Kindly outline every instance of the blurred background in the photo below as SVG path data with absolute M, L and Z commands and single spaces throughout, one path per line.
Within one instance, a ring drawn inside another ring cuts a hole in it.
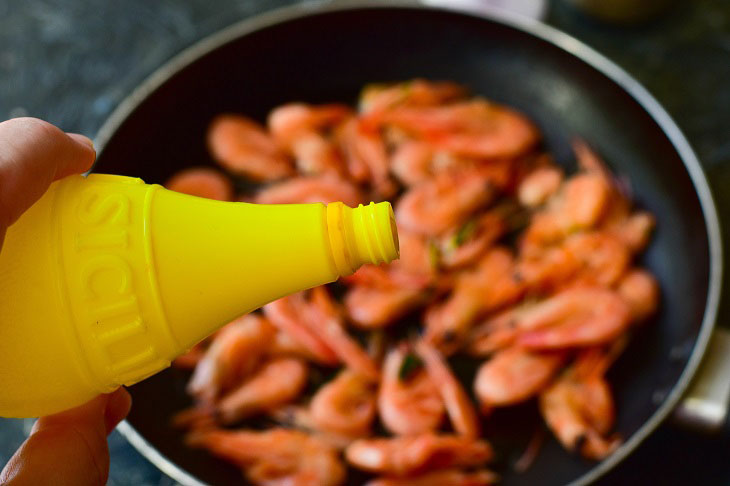
M 296 2 L 284 0 L 174 0 L 110 2 L 99 0 L 0 0 L 0 120 L 24 115 L 43 118 L 65 129 L 93 137 L 107 116 L 133 88 L 169 58 L 201 38 L 245 17 Z M 673 116 L 696 150 L 711 182 L 723 221 L 730 221 L 730 31 L 730 2 L 726 0 L 550 0 L 448 0 L 451 4 L 475 9 L 487 5 L 510 9 L 540 19 L 580 39 L 618 63 L 643 84 Z M 666 424 L 600 484 L 730 485 L 730 427 L 714 437 L 699 436 Z M 112 460 L 109 485 L 168 486 L 177 484 L 150 464 L 115 431 L 110 439 Z M 0 463 L 5 463 L 30 430 L 33 420 L 0 420 Z M 727 294 L 720 315 L 719 325 L 730 323 Z M 424 3 L 437 4 L 446 0 L 428 0 Z M 180 109 L 185 109 L 185 100 L 181 100 Z

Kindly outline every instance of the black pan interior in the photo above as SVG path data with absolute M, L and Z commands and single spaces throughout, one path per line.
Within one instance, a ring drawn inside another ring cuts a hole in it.
M 568 168 L 574 167 L 569 145 L 571 137 L 582 136 L 606 158 L 615 171 L 630 177 L 638 202 L 656 215 L 659 227 L 643 261 L 660 279 L 663 295 L 660 316 L 637 331 L 633 343 L 610 374 L 617 398 L 619 433 L 628 438 L 651 417 L 680 376 L 698 334 L 706 302 L 709 262 L 707 233 L 697 195 L 681 159 L 663 131 L 629 94 L 594 68 L 560 48 L 513 27 L 457 13 L 405 8 L 373 8 L 324 13 L 281 23 L 244 36 L 209 53 L 179 72 L 153 93 L 120 125 L 103 150 L 94 171 L 139 176 L 151 183 L 162 183 L 175 171 L 187 166 L 212 163 L 204 144 L 205 129 L 213 116 L 222 112 L 241 112 L 263 120 L 269 109 L 284 102 L 299 100 L 312 102 L 355 101 L 359 88 L 368 82 L 402 80 L 417 77 L 454 80 L 469 86 L 474 92 L 522 110 L 540 125 L 548 149 Z M 173 368 L 131 388 L 135 403 L 128 421 L 166 457 L 202 481 L 216 485 L 241 483 L 238 469 L 183 445 L 181 433 L 168 426 L 169 416 L 189 403 L 184 393 L 185 374 Z M 537 424 L 533 403 L 517 411 L 498 414 L 484 422 L 486 434 L 502 453 L 498 464 L 505 485 L 560 485 L 576 479 L 595 466 L 565 452 L 553 439 L 548 440 L 535 464 L 524 474 L 511 473 L 510 464 L 521 452 Z

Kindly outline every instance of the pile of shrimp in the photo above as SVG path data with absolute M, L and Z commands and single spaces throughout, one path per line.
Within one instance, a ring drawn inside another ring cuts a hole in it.
M 593 461 L 607 457 L 621 442 L 614 428 L 614 403 L 606 372 L 624 348 L 633 328 L 655 312 L 660 292 L 653 276 L 633 263 L 648 241 L 655 222 L 650 213 L 633 208 L 628 183 L 613 176 L 596 154 L 580 139 L 573 144 L 579 170 L 567 175 L 541 147 L 537 127 L 517 111 L 469 94 L 457 83 L 418 80 L 392 85 L 372 85 L 363 89 L 357 110 L 341 104 L 313 105 L 292 102 L 271 111 L 265 127 L 241 115 L 225 114 L 213 120 L 207 137 L 211 155 L 230 176 L 215 168 L 191 168 L 176 174 L 166 185 L 174 190 L 211 198 L 269 204 L 343 201 L 350 206 L 385 199 L 394 203 L 402 258 L 389 266 L 365 266 L 339 282 L 286 297 L 238 319 L 176 361 L 179 367 L 194 369 L 187 388 L 196 405 L 174 417 L 175 425 L 187 428 L 187 442 L 235 464 L 256 485 L 337 486 L 358 470 L 364 472 L 368 486 L 483 486 L 498 480 L 488 467 L 495 453 L 483 433 L 494 410 L 532 400 L 548 428 L 565 448 Z M 457 355 L 467 356 L 477 369 L 473 384 L 457 380 L 449 362 Z M 261 183 L 257 191 L 235 195 L 230 175 Z

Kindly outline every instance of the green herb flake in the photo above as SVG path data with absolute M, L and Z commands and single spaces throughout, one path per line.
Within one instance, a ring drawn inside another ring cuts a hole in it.
M 430 264 L 432 268 L 436 269 L 440 267 L 441 256 L 441 252 L 437 245 L 431 240 L 428 244 L 428 255 Z
M 423 364 L 421 359 L 417 356 L 409 352 L 402 361 L 398 376 L 400 381 L 406 381 L 411 378 L 412 375 L 421 368 Z
M 459 247 L 465 243 L 469 239 L 474 235 L 477 229 L 477 222 L 472 219 L 463 225 L 458 231 L 454 237 L 453 242 L 455 247 Z

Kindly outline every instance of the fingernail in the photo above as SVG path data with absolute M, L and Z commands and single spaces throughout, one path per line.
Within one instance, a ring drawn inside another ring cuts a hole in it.
M 130 394 L 122 386 L 109 396 L 105 411 L 105 421 L 107 434 L 111 432 L 121 420 L 125 418 L 129 412 L 131 407 L 132 401 Z
M 73 133 L 67 133 L 68 136 L 78 142 L 88 146 L 89 147 L 93 149 L 94 149 L 94 145 L 92 140 L 85 136 L 81 134 Z

